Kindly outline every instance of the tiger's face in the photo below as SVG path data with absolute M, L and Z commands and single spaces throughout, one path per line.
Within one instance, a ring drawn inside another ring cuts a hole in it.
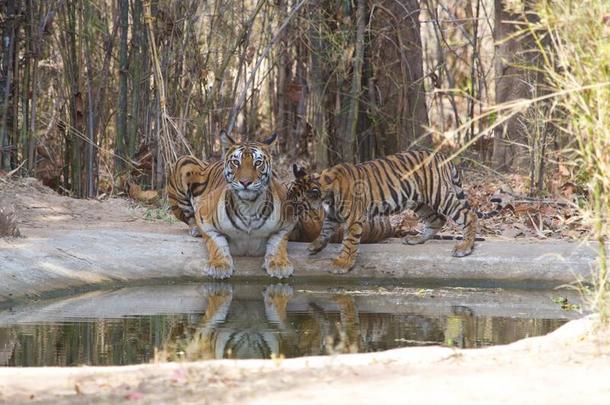
M 252 201 L 257 199 L 269 185 L 272 174 L 271 154 L 268 147 L 276 140 L 276 133 L 261 143 L 257 142 L 249 142 L 238 144 L 223 131 L 221 138 L 225 152 L 224 157 L 224 175 L 226 180 L 240 199 L 248 201 Z
M 310 209 L 316 210 L 321 207 L 327 194 L 323 192 L 320 181 L 320 177 L 317 173 L 311 174 L 307 174 L 305 170 L 294 163 L 293 168 L 293 172 L 295 179 L 289 187 L 288 192 L 288 199 L 297 206 L 297 213 L 301 213 L 305 210 Z

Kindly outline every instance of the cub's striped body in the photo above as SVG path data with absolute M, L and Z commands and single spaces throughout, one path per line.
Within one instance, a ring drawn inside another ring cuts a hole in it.
M 309 203 L 314 208 L 323 204 L 326 214 L 322 231 L 318 238 L 310 245 L 310 251 L 314 254 L 325 248 L 334 232 L 342 225 L 345 229 L 342 252 L 333 262 L 333 271 L 339 273 L 347 272 L 354 266 L 363 232 L 363 225 L 368 218 L 398 213 L 406 209 L 413 209 L 425 224 L 424 232 L 415 238 L 407 239 L 405 243 L 414 244 L 423 243 L 433 237 L 442 227 L 448 217 L 465 228 L 463 241 L 454 246 L 453 255 L 459 257 L 469 255 L 473 249 L 476 231 L 477 215 L 469 207 L 462 190 L 460 177 L 456 167 L 442 155 L 423 152 L 410 151 L 387 156 L 383 158 L 359 164 L 340 164 L 325 170 L 318 174 L 309 175 L 295 165 L 293 169 L 299 185 Z

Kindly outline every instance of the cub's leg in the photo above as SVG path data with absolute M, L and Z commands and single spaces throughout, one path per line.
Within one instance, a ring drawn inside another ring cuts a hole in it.
M 208 257 L 203 269 L 204 273 L 214 278 L 222 279 L 230 277 L 234 271 L 234 267 L 232 258 L 230 254 L 229 246 L 225 236 L 221 234 L 210 226 L 203 225 L 199 227 L 202 231 L 203 240 L 208 252 Z
M 285 229 L 270 236 L 267 243 L 266 252 L 263 266 L 268 275 L 281 279 L 286 278 L 292 275 L 294 268 L 287 255 L 287 244 L 289 233 Z
M 329 242 L 331 238 L 339 228 L 341 224 L 333 217 L 326 215 L 324 219 L 323 226 L 320 235 L 309 245 L 308 249 L 311 254 L 315 254 L 319 252 L 325 248 Z
M 415 212 L 424 224 L 424 229 L 419 235 L 413 236 L 406 236 L 403 240 L 404 243 L 411 245 L 422 244 L 429 240 L 440 231 L 446 222 L 446 220 L 444 216 L 431 209 L 427 204 L 419 204 L 414 210 Z
M 341 329 L 339 330 L 340 334 L 343 338 L 341 344 L 345 353 L 357 353 L 361 345 L 360 330 L 360 324 L 358 311 L 353 297 L 344 292 L 339 292 L 333 295 L 332 300 L 339 306 L 340 316 L 340 323 L 336 326 Z
M 338 257 L 333 260 L 330 272 L 337 274 L 343 274 L 348 272 L 355 264 L 363 229 L 362 224 L 362 219 L 358 219 L 349 222 L 346 230 L 344 234 L 343 244 L 343 248 Z
M 453 251 L 453 257 L 463 257 L 471 254 L 474 247 L 477 225 L 477 216 L 470 208 L 467 201 L 458 199 L 455 195 L 451 194 L 447 199 L 441 208 L 441 212 L 463 227 L 463 241 L 455 245 Z

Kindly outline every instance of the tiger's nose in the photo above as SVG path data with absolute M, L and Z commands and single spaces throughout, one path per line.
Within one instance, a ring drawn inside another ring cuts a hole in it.
M 245 188 L 246 188 L 253 183 L 252 182 L 251 180 L 240 180 L 240 184 Z

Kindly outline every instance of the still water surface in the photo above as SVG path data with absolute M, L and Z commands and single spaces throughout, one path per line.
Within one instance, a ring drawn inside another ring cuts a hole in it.
M 234 285 L 222 283 L 125 289 L 85 294 L 81 296 L 0 311 L 0 366 L 46 366 L 121 365 L 173 360 L 292 357 L 355 352 L 370 352 L 408 346 L 441 345 L 468 348 L 510 343 L 526 337 L 547 334 L 563 324 L 573 315 L 565 313 L 552 302 L 551 293 L 520 293 L 492 290 L 485 291 L 451 288 L 437 289 L 412 288 L 390 289 L 373 287 L 344 289 L 321 288 L 312 290 L 283 284 L 261 285 Z

